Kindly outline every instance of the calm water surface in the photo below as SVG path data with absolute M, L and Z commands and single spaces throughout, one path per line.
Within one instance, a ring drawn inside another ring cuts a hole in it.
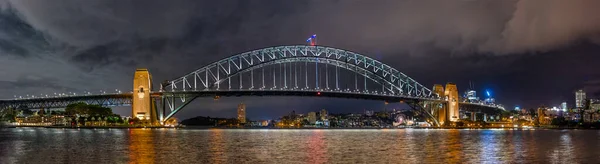
M 15 128 L 17 129 L 0 129 L 0 163 L 214 163 L 596 163 L 600 162 L 600 131 L 588 130 L 439 130 L 414 129 L 382 130 L 231 130 L 192 130 L 158 129 L 154 130 L 144 129 L 113 129 L 109 130 L 75 129 Z

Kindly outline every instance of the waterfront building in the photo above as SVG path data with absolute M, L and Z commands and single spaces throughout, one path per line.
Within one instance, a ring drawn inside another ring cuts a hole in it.
M 590 110 L 599 111 L 600 111 L 600 102 L 598 102 L 590 104 Z
M 585 106 L 586 93 L 581 89 L 577 91 L 576 90 L 575 96 L 575 100 L 576 108 L 584 108 Z
M 374 115 L 374 111 L 372 110 L 366 110 L 365 113 L 366 116 L 370 117 Z
M 600 120 L 600 112 L 599 114 L 597 110 L 593 110 L 589 109 L 591 110 L 585 110 L 583 114 L 583 118 L 582 116 L 584 122 L 596 122 Z
M 308 115 L 308 122 L 311 124 L 316 124 L 317 119 L 316 112 L 309 112 Z
M 246 123 L 246 105 L 242 103 L 241 102 L 238 106 L 237 111 L 238 116 L 237 116 L 239 123 L 243 124 Z
M 326 110 L 324 109 L 323 108 L 320 112 L 320 116 L 321 120 L 326 120 L 328 115 Z
M 550 124 L 550 120 L 551 120 L 546 114 L 546 109 L 541 107 L 539 107 L 537 112 L 538 116 L 538 121 L 540 125 L 546 125 Z

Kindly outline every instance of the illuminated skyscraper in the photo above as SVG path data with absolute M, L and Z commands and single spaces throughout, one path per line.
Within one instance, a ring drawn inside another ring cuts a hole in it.
M 448 114 L 449 120 L 454 122 L 459 120 L 459 99 L 458 92 L 456 84 L 452 83 L 447 83 L 445 89 L 445 95 L 448 101 Z
M 479 99 L 476 95 L 476 91 L 474 90 L 467 90 L 469 91 L 465 92 L 465 98 L 467 98 L 470 102 L 477 101 Z
M 576 108 L 584 108 L 585 104 L 586 94 L 583 90 L 578 90 L 577 92 L 576 90 L 575 96 L 575 100 Z
M 246 105 L 242 103 L 240 105 L 239 103 L 237 110 L 238 118 L 239 122 L 243 124 L 244 123 L 246 123 Z
M 561 108 L 563 111 L 567 111 L 567 102 L 562 102 L 561 104 Z

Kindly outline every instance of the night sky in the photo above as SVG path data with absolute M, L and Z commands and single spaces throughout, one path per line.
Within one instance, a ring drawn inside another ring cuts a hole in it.
M 149 1 L 105 0 L 101 1 L 59 0 L 0 0 L 0 99 L 12 99 L 14 95 L 38 94 L 52 94 L 56 92 L 69 92 L 131 90 L 133 74 L 136 68 L 149 68 L 156 86 L 162 81 L 174 79 L 214 61 L 246 51 L 270 46 L 304 44 L 309 35 L 318 34 L 319 44 L 349 50 L 375 58 L 401 71 L 426 86 L 456 82 L 460 92 L 465 91 L 471 80 L 479 94 L 489 88 L 498 102 L 512 109 L 516 104 L 527 109 L 542 105 L 557 106 L 565 100 L 573 107 L 575 90 L 584 88 L 590 97 L 600 97 L 600 0 L 361 0 L 314 0 L 310 1 L 266 0 L 239 1 L 229 0 Z M 326 109 L 334 113 L 384 109 L 383 102 L 341 99 L 292 97 L 238 97 L 214 101 L 211 97 L 198 100 L 177 115 L 180 119 L 201 115 L 234 117 L 237 103 L 246 102 L 250 119 L 264 119 L 279 116 L 295 109 L 297 114 Z M 130 107 L 114 108 L 117 113 L 130 116 Z M 404 107 L 393 103 L 388 109 Z

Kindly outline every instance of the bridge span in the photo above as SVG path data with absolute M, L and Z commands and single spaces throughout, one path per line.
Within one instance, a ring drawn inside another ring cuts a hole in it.
M 134 75 L 133 89 L 132 93 L 69 96 L 7 100 L 0 100 L 0 108 L 24 109 L 63 108 L 72 103 L 77 102 L 107 106 L 132 106 L 132 116 L 156 123 L 162 123 L 173 116 L 198 97 L 257 96 L 303 96 L 379 100 L 389 102 L 400 102 L 405 103 L 429 117 L 433 124 L 439 126 L 458 120 L 459 105 L 478 110 L 500 110 L 499 106 L 462 102 L 458 96 L 456 85 L 449 83 L 445 89 L 438 86 L 434 87 L 435 92 L 392 67 L 382 62 L 360 54 L 345 50 L 330 47 L 318 46 L 295 45 L 264 48 L 246 52 L 225 58 L 207 65 L 175 79 L 160 84 L 159 89 L 155 90 L 152 84 L 152 77 L 147 69 L 138 69 Z

